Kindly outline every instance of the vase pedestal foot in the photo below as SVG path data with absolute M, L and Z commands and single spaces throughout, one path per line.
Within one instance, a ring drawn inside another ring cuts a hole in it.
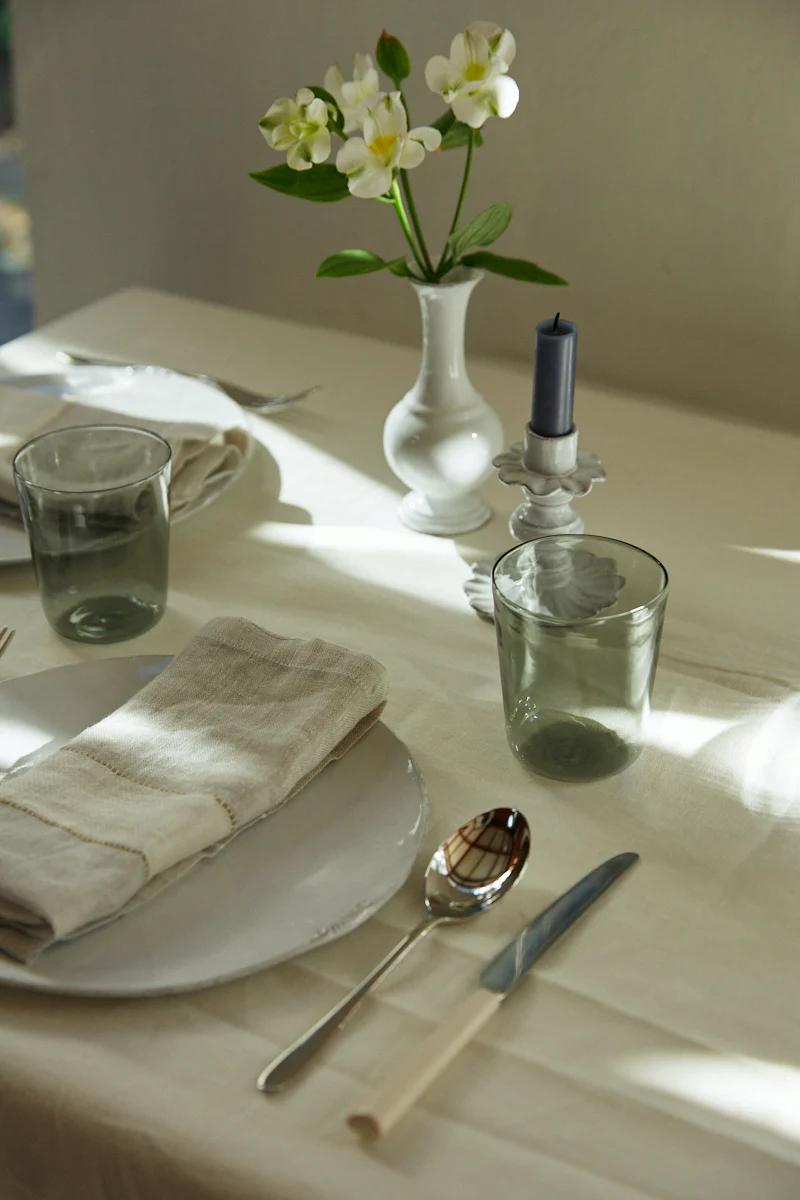
M 416 531 L 434 535 L 451 536 L 472 531 L 484 525 L 492 517 L 492 511 L 477 492 L 467 493 L 451 498 L 433 498 L 419 491 L 411 491 L 404 496 L 399 506 L 400 519 L 408 527 Z

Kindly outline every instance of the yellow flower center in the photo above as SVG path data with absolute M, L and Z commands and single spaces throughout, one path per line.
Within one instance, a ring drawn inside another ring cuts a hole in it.
M 467 65 L 465 72 L 465 79 L 468 81 L 477 81 L 483 79 L 485 75 L 485 66 L 476 62 L 472 62 Z
M 369 148 L 373 154 L 378 157 L 388 159 L 392 152 L 397 141 L 396 135 L 379 135 L 370 143 Z

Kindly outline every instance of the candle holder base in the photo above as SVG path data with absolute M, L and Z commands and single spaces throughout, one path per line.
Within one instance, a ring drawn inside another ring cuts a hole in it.
M 494 622 L 494 606 L 492 590 L 492 571 L 495 560 L 487 559 L 472 563 L 470 567 L 470 575 L 464 583 L 463 588 L 469 604 L 480 618 Z
M 589 493 L 594 483 L 605 481 L 606 473 L 598 457 L 592 453 L 578 452 L 578 432 L 575 428 L 568 434 L 558 437 L 542 437 L 526 426 L 523 442 L 517 442 L 492 460 L 502 483 L 521 486 L 524 498 L 511 515 L 509 529 L 518 544 L 551 534 L 575 534 L 584 532 L 584 520 L 574 511 L 573 503 Z M 464 588 L 469 604 L 483 618 L 494 620 L 491 586 L 492 560 L 483 560 L 473 564 Z

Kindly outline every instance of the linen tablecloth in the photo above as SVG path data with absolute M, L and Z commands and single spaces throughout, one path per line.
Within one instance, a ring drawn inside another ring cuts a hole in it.
M 575 411 L 583 448 L 600 454 L 610 478 L 580 504 L 588 530 L 640 543 L 665 561 L 672 578 L 649 744 L 639 761 L 621 776 L 589 785 L 558 784 L 526 774 L 505 743 L 493 631 L 467 608 L 460 590 L 469 562 L 511 544 L 505 523 L 518 495 L 493 480 L 485 490 L 497 513 L 486 528 L 453 541 L 413 534 L 399 525 L 395 508 L 401 489 L 381 457 L 381 422 L 417 372 L 418 352 L 136 289 L 115 295 L 2 349 L 10 370 L 48 370 L 60 344 L 209 372 L 270 392 L 322 382 L 323 390 L 278 418 L 257 420 L 260 449 L 246 474 L 225 497 L 173 531 L 170 607 L 160 626 L 127 647 L 86 648 L 58 640 L 38 608 L 30 567 L 0 569 L 1 620 L 19 631 L 1 666 L 4 677 L 106 654 L 176 651 L 210 616 L 233 611 L 292 637 L 315 634 L 373 655 L 388 666 L 391 698 L 384 719 L 408 744 L 426 779 L 433 810 L 417 872 L 380 915 L 350 936 L 282 967 L 206 992 L 161 999 L 103 1002 L 0 991 L 0 1195 L 3 1200 L 151 1200 L 303 1200 L 497 1195 L 522 1200 L 787 1200 L 800 1194 L 800 680 L 797 641 L 800 559 L 796 499 L 798 440 L 599 388 L 579 387 Z M 532 821 L 533 847 L 528 876 L 505 903 L 469 928 L 436 931 L 366 1005 L 312 1074 L 285 1096 L 269 1100 L 254 1090 L 259 1068 L 354 984 L 420 914 L 420 877 L 431 848 L 460 820 L 495 803 L 516 803 Z M 602 858 L 630 848 L 643 860 L 548 957 L 388 1141 L 364 1150 L 343 1125 L 344 1113 L 369 1095 L 402 1042 L 420 1037 L 471 987 L 482 962 L 543 905 Z M 519 440 L 530 397 L 525 369 L 471 361 L 471 378 L 501 414 L 509 440 Z

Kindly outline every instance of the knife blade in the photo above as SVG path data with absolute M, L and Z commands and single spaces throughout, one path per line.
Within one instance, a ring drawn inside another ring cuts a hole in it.
M 527 970 L 554 944 L 604 891 L 640 857 L 635 852 L 626 852 L 617 855 L 598 866 L 570 888 L 528 924 L 481 972 L 480 985 L 487 990 L 507 995 L 518 983 Z
M 640 858 L 636 852 L 625 852 L 609 859 L 582 878 L 539 914 L 483 968 L 480 975 L 478 989 L 457 1007 L 451 1015 L 423 1041 L 416 1051 L 405 1055 L 401 1065 L 391 1072 L 368 1108 L 347 1117 L 347 1124 L 360 1135 L 373 1140 L 389 1132 L 435 1079 L 489 1019 L 533 965 L 623 873 Z

